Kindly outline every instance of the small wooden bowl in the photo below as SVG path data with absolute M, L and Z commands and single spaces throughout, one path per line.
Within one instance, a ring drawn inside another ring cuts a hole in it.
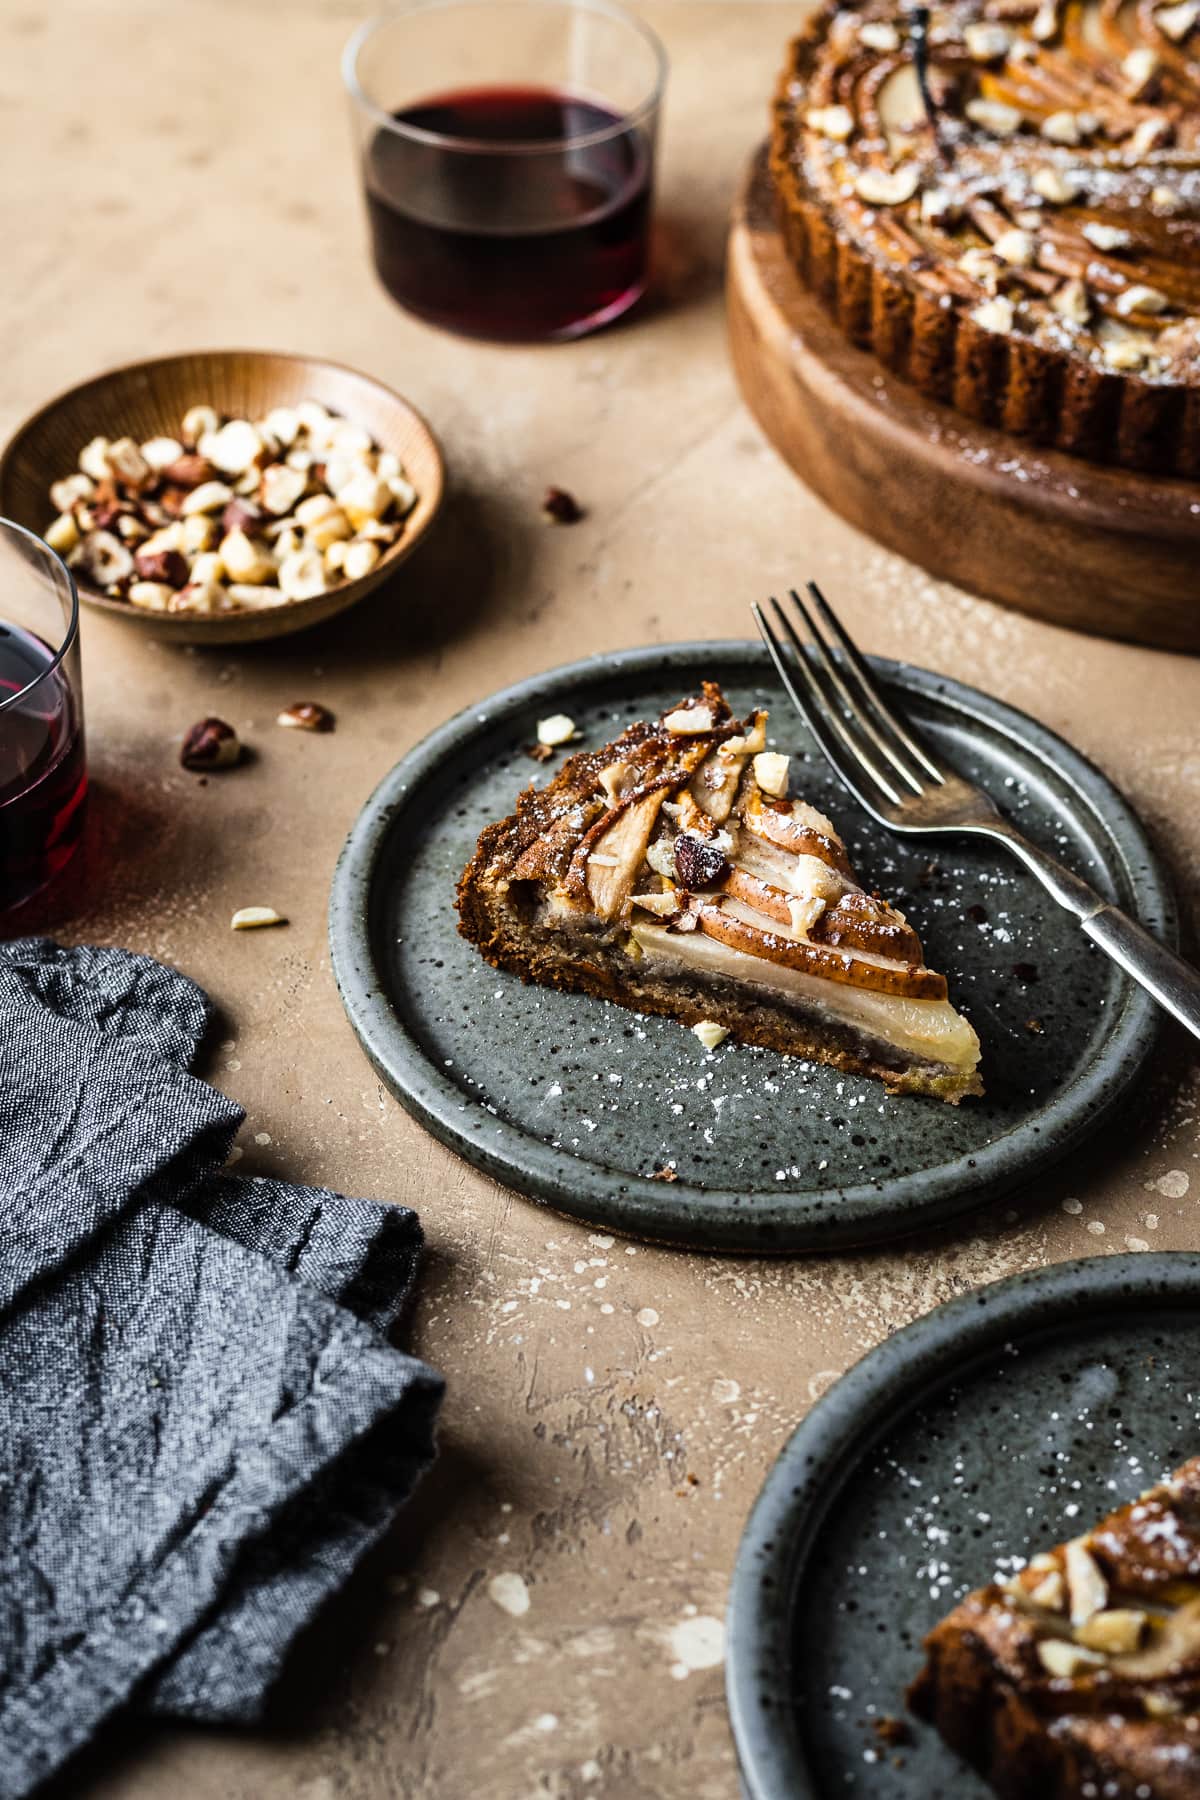
M 400 458 L 418 496 L 401 535 L 367 575 L 314 597 L 263 610 L 210 615 L 155 613 L 103 594 L 76 575 L 81 596 L 89 604 L 161 638 L 183 643 L 218 645 L 259 641 L 293 633 L 325 620 L 350 607 L 393 572 L 425 536 L 444 497 L 444 468 L 439 446 L 426 422 L 406 401 L 376 381 L 345 366 L 314 358 L 258 351 L 203 351 L 158 358 L 110 370 L 50 401 L 19 427 L 0 458 L 0 514 L 41 535 L 55 514 L 48 494 L 51 483 L 75 471 L 80 450 L 97 434 L 113 440 L 125 434 L 140 442 L 157 435 L 177 436 L 184 413 L 194 404 L 209 403 L 224 415 L 261 418 L 274 406 L 293 406 L 308 397 L 369 430 L 379 446 Z

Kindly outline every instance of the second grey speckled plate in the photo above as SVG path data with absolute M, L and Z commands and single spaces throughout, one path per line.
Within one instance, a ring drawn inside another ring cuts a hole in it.
M 784 697 L 759 645 L 720 643 L 625 651 L 563 668 L 508 689 L 453 719 L 402 760 L 367 802 L 338 863 L 330 905 L 334 969 L 350 1019 L 376 1070 L 427 1128 L 489 1175 L 556 1208 L 621 1233 L 709 1248 L 782 1253 L 878 1240 L 950 1217 L 1030 1179 L 1090 1133 L 1127 1095 L 1149 1054 L 1156 1024 L 1152 1002 L 1096 951 L 1026 872 L 982 843 L 897 839 L 867 818 L 836 781 Z M 773 744 L 793 755 L 793 788 L 835 817 L 860 877 L 904 908 L 982 1038 L 987 1097 L 953 1108 L 919 1098 L 889 1098 L 879 1083 L 729 1041 L 710 1054 L 681 1026 L 584 997 L 530 987 L 489 967 L 457 933 L 453 889 L 484 825 L 511 812 L 519 789 L 545 772 L 525 756 L 540 717 L 566 711 L 592 746 L 674 703 L 704 676 L 720 679 L 736 712 L 767 703 Z M 1170 942 L 1175 930 L 1169 890 L 1135 817 L 1099 771 L 1030 718 L 955 682 L 897 664 L 877 666 L 949 759 L 992 791 L 1029 833 Z M 675 1183 L 652 1179 L 667 1164 L 678 1172 Z
M 922 1638 L 968 1590 L 1011 1572 L 1032 1554 L 1078 1534 L 1200 1451 L 1200 1256 L 1169 1253 L 1087 1258 L 995 1283 L 941 1307 L 876 1346 L 815 1405 L 784 1448 L 757 1500 L 738 1553 L 727 1620 L 727 1693 L 745 1791 L 752 1800 L 986 1800 L 993 1792 L 927 1726 L 905 1714 L 905 1691 L 922 1664 Z M 883 1719 L 905 1719 L 911 1740 L 899 1748 L 882 1742 L 874 1726 Z

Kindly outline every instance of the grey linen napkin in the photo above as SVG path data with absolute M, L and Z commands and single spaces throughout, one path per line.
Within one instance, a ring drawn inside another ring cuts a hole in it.
M 16 1800 L 49 1776 L 119 1707 L 196 1720 L 246 1722 L 260 1717 L 293 1640 L 387 1526 L 431 1459 L 441 1378 L 386 1341 L 414 1281 L 422 1236 L 413 1212 L 268 1179 L 236 1179 L 222 1171 L 242 1110 L 187 1072 L 210 1015 L 206 996 L 184 976 L 131 953 L 25 940 L 0 947 L 0 1796 Z

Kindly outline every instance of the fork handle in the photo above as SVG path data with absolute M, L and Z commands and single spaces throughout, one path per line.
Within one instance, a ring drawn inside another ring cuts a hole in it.
M 1089 937 L 1196 1037 L 1200 1039 L 1200 974 L 1149 934 L 1146 930 L 1118 908 L 1105 904 L 1096 912 L 1082 920 L 1083 929 Z
M 991 818 L 981 828 L 989 835 L 1007 844 L 1060 904 L 1077 915 L 1086 934 L 1196 1037 L 1200 1039 L 1200 974 L 1117 907 L 1108 903 L 1088 884 L 1024 837 L 1006 818 Z

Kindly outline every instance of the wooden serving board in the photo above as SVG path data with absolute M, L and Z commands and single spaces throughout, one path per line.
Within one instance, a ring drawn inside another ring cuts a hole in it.
M 747 404 L 781 455 L 817 494 L 848 521 L 938 576 L 1009 606 L 1064 626 L 1177 650 L 1200 651 L 1200 484 L 1103 467 L 976 423 L 918 393 L 849 343 L 795 276 L 777 226 L 764 150 L 752 162 L 733 214 L 727 273 L 730 342 L 735 371 Z

